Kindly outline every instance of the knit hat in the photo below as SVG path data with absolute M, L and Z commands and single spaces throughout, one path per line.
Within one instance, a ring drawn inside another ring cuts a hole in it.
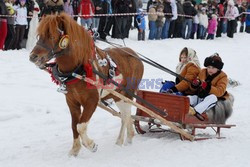
M 205 67 L 212 66 L 220 70 L 223 68 L 224 63 L 223 63 L 221 58 L 220 57 L 218 53 L 216 53 L 211 56 L 206 58 L 204 62 L 204 65 Z
M 19 0 L 19 2 L 26 2 L 26 0 Z

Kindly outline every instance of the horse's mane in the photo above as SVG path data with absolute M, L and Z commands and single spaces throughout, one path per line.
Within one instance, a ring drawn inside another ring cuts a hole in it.
M 69 37 L 69 55 L 73 57 L 73 62 L 77 65 L 84 63 L 84 64 L 88 63 L 92 56 L 93 51 L 94 47 L 93 40 L 89 33 L 81 26 L 77 24 L 77 22 L 70 17 L 70 16 L 65 13 L 61 13 L 60 15 L 48 15 L 42 18 L 42 19 L 38 27 L 37 32 L 38 36 L 43 39 L 47 39 L 52 37 L 55 38 L 55 42 L 59 40 L 59 33 L 60 35 L 59 29 L 64 31 L 64 34 L 67 34 Z

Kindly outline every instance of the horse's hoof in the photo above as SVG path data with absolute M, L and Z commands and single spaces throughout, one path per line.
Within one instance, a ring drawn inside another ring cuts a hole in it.
M 67 154 L 71 157 L 72 156 L 76 157 L 78 154 L 80 150 L 75 150 L 74 149 L 70 150 L 71 151 Z
M 117 140 L 116 145 L 121 146 L 122 146 L 123 142 L 119 141 L 118 142 Z
M 126 142 L 127 146 L 128 145 L 132 144 L 132 139 L 127 139 Z
M 98 145 L 94 143 L 93 148 L 92 146 L 91 152 L 96 152 L 97 151 Z

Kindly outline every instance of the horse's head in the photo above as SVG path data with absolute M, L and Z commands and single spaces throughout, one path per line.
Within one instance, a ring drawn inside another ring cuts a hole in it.
M 65 30 L 65 18 L 62 16 L 54 15 L 50 15 L 43 18 L 42 19 L 37 30 L 38 36 L 38 40 L 30 55 L 30 61 L 36 64 L 41 69 L 45 68 L 46 63 L 53 58 L 54 58 L 65 55 L 69 52 L 69 38 L 66 31 Z
M 47 62 L 54 58 L 62 57 L 66 58 L 70 58 L 69 64 L 71 62 L 75 64 L 75 65 L 81 63 L 86 63 L 87 59 L 90 59 L 85 55 L 91 55 L 91 43 L 92 39 L 85 29 L 78 25 L 76 21 L 74 21 L 71 17 L 64 13 L 58 15 L 47 15 L 46 17 L 42 18 L 37 29 L 38 40 L 30 55 L 30 61 L 36 64 L 39 68 L 44 69 Z

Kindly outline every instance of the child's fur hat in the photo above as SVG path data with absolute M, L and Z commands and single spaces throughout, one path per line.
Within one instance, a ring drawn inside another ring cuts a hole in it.
M 204 65 L 205 67 L 212 66 L 220 70 L 223 68 L 224 63 L 223 63 L 221 58 L 218 53 L 216 53 L 211 56 L 206 58 L 204 62 Z

